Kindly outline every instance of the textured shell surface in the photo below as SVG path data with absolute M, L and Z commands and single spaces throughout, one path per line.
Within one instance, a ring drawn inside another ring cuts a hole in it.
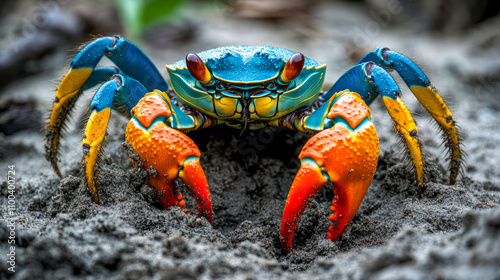
M 198 53 L 199 56 L 211 72 L 217 79 L 235 83 L 253 83 L 268 80 L 277 77 L 286 63 L 295 52 L 287 49 L 267 46 L 227 46 L 208 50 Z M 183 59 L 167 66 L 172 71 L 187 69 L 185 59 Z M 321 67 L 323 64 L 309 58 L 305 57 L 304 68 Z

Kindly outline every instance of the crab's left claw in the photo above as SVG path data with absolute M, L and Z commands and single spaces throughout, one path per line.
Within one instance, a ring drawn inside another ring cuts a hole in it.
M 328 118 L 334 121 L 335 125 L 317 134 L 307 142 L 299 156 L 301 160 L 301 166 L 293 182 L 287 198 L 280 230 L 281 248 L 286 255 L 292 251 L 292 238 L 298 222 L 305 209 L 320 189 L 329 181 L 333 182 L 335 194 L 331 209 L 334 213 L 330 217 L 332 224 L 329 229 L 328 238 L 333 241 L 337 239 L 352 219 L 360 205 L 369 187 L 376 168 L 378 157 L 378 138 L 375 130 L 369 118 L 369 109 L 357 93 L 346 93 L 337 98 L 331 98 L 335 101 L 328 114 Z
M 132 147 L 139 158 L 130 157 L 137 164 L 139 160 L 142 165 L 148 172 L 147 183 L 161 193 L 160 202 L 166 209 L 175 206 L 182 207 L 186 204 L 181 194 L 175 189 L 175 181 L 178 177 L 184 182 L 190 192 L 196 200 L 198 209 L 198 216 L 205 217 L 211 224 L 213 215 L 210 193 L 205 175 L 199 162 L 200 152 L 194 142 L 187 136 L 181 132 L 169 126 L 173 110 L 169 97 L 164 92 L 156 91 L 145 95 L 132 111 L 132 118 L 127 126 L 126 135 L 126 140 Z

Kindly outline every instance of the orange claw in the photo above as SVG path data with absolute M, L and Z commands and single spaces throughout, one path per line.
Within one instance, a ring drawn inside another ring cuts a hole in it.
M 356 94 L 350 93 L 340 98 L 337 102 L 338 106 L 333 106 L 330 112 L 334 112 L 336 117 L 343 119 L 336 118 L 336 125 L 315 135 L 307 142 L 299 156 L 301 160 L 301 166 L 291 186 L 285 207 L 280 232 L 282 250 L 286 255 L 292 251 L 292 240 L 297 223 L 306 208 L 320 189 L 329 181 L 333 182 L 335 194 L 331 209 L 334 213 L 330 217 L 332 224 L 329 229 L 328 238 L 333 241 L 339 237 L 355 215 L 369 187 L 376 168 L 378 157 L 378 138 L 375 130 L 369 119 L 369 109 Z M 361 122 L 356 121 L 355 118 L 363 118 Z M 351 106 L 339 106 L 345 103 Z M 354 128 L 349 126 L 356 123 Z M 357 110 L 357 114 L 351 114 Z
M 144 168 L 150 171 L 146 182 L 164 195 L 159 200 L 166 209 L 175 206 L 183 207 L 185 203 L 181 194 L 175 191 L 175 179 L 180 177 L 196 200 L 198 209 L 198 216 L 204 217 L 211 223 L 213 217 L 211 199 L 206 178 L 199 162 L 200 152 L 194 142 L 184 134 L 166 125 L 161 119 L 170 117 L 171 113 L 163 98 L 155 92 L 144 96 L 132 111 L 133 116 L 127 127 L 126 134 L 126 140 L 132 147 L 139 157 Z

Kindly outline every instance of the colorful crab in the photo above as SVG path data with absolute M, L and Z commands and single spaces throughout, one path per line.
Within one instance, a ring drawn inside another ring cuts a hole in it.
M 280 231 L 282 251 L 287 254 L 292 250 L 293 233 L 303 212 L 318 191 L 329 181 L 334 184 L 335 197 L 331 206 L 332 214 L 328 237 L 333 241 L 337 239 L 355 215 L 369 187 L 377 165 L 379 144 L 375 129 L 371 122 L 369 105 L 380 95 L 409 154 L 418 183 L 425 181 L 424 162 L 416 125 L 402 100 L 400 89 L 388 71 L 396 70 L 442 130 L 450 155 L 450 183 L 454 184 L 462 163 L 461 140 L 451 113 L 424 73 L 408 58 L 387 48 L 380 48 L 368 54 L 342 76 L 328 92 L 322 92 L 326 66 L 302 55 L 282 48 L 258 46 L 243 46 L 221 47 L 196 54 L 190 53 L 182 60 L 167 66 L 172 91 L 152 63 L 138 47 L 119 36 L 99 38 L 87 45 L 72 61 L 71 68 L 59 85 L 47 130 L 46 156 L 60 177 L 57 160 L 62 128 L 74 104 L 83 91 L 101 83 L 90 104 L 90 115 L 82 141 L 86 184 L 93 194 L 93 201 L 99 202 L 98 187 L 95 181 L 96 166 L 112 108 L 129 118 L 125 139 L 133 150 L 132 162 L 149 170 L 147 183 L 162 193 L 159 200 L 165 208 L 176 206 L 183 207 L 185 202 L 174 186 L 175 180 L 180 177 L 197 201 L 198 215 L 212 222 L 212 206 L 207 180 L 199 161 L 200 153 L 194 142 L 182 132 L 223 124 L 240 129 L 258 129 L 268 126 L 282 127 L 316 134 L 307 142 L 299 156 L 301 165 L 288 194 Z M 108 57 L 117 67 L 95 68 L 103 56 Z

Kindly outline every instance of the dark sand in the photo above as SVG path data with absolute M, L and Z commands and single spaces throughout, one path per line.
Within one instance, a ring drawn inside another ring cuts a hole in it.
M 206 220 L 185 214 L 179 209 L 164 210 L 154 199 L 154 192 L 144 184 L 144 172 L 134 170 L 123 147 L 125 119 L 115 116 L 110 124 L 101 189 L 101 204 L 93 204 L 80 178 L 81 149 L 79 128 L 71 127 L 65 141 L 60 165 L 65 179 L 59 180 L 43 157 L 43 133 L 35 131 L 21 132 L 8 136 L 0 134 L 0 165 L 7 174 L 7 165 L 16 164 L 16 274 L 8 272 L 6 259 L 9 231 L 4 222 L 0 222 L 0 279 L 298 279 L 302 278 L 315 279 L 500 279 L 500 134 L 497 127 L 500 119 L 499 83 L 499 34 L 491 31 L 496 22 L 490 22 L 463 34 L 444 38 L 425 35 L 412 36 L 383 32 L 361 49 L 366 52 L 383 45 L 402 51 L 419 62 L 452 106 L 463 133 L 465 149 L 468 155 L 464 176 L 453 187 L 447 184 L 446 157 L 440 146 L 440 138 L 429 117 L 404 87 L 404 99 L 415 114 L 430 162 L 431 181 L 419 197 L 412 173 L 406 171 L 389 117 L 380 101 L 371 106 L 373 120 L 380 138 L 380 157 L 374 180 L 355 218 L 336 243 L 326 240 L 330 213 L 329 206 L 333 197 L 332 186 L 325 187 L 307 209 L 295 233 L 294 251 L 288 257 L 282 254 L 279 243 L 279 229 L 287 193 L 299 165 L 298 154 L 310 135 L 270 128 L 238 136 L 239 132 L 225 126 L 189 133 L 202 152 L 201 163 L 207 176 L 213 201 L 214 219 L 212 226 Z M 200 33 L 209 37 L 217 33 L 217 43 L 201 37 L 198 43 L 179 47 L 174 52 L 145 48 L 159 66 L 182 58 L 185 53 L 219 45 L 240 44 L 268 44 L 290 48 L 329 64 L 329 85 L 353 64 L 340 53 L 328 50 L 338 49 L 338 43 L 319 39 L 306 42 L 295 39 L 293 33 L 284 32 L 281 37 L 273 37 L 278 27 L 267 28 L 251 22 L 242 23 L 229 19 L 223 22 L 211 17 Z M 33 101 L 41 112 L 47 111 L 54 94 L 47 82 L 65 73 L 62 64 L 60 69 L 22 80 L 7 87 L 0 95 L 2 103 L 11 100 Z M 336 10 L 326 5 L 317 11 L 317 19 L 325 21 L 325 32 L 336 38 L 343 38 L 354 26 L 343 21 L 347 14 L 369 21 L 370 17 L 356 8 Z M 7 218 L 7 183 L 2 178 L 0 202 L 3 217 Z M 246 31 L 256 29 L 263 30 L 252 38 L 237 39 L 235 33 L 238 27 Z M 196 212 L 192 197 L 184 190 L 188 208 Z M 223 24 L 233 24 L 235 30 L 215 33 Z M 334 31 L 326 23 L 338 26 Z

